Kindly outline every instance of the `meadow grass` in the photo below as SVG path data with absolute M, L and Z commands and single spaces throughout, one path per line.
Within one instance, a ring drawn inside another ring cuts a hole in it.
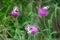
M 55 35 L 59 33 L 58 31 L 54 31 L 54 30 L 59 30 L 59 27 L 58 27 L 58 22 L 60 22 L 58 21 L 60 15 L 59 16 L 60 13 L 59 10 L 60 10 L 60 5 L 59 4 L 60 3 L 59 0 L 0 0 L 0 23 L 2 26 L 0 26 L 0 40 L 60 40 L 60 37 L 57 38 Z M 24 30 L 24 26 L 28 24 L 34 25 L 37 26 L 38 29 L 39 31 L 38 32 L 36 35 L 27 34 L 27 32 Z M 40 17 L 38 13 L 39 8 L 41 8 L 41 7 L 43 5 L 43 6 L 46 6 L 46 5 L 49 6 L 49 9 L 48 9 L 49 13 L 48 16 L 45 17 Z M 20 15 L 18 18 L 15 18 L 11 16 L 10 12 L 11 13 L 11 11 L 13 10 L 14 6 L 18 6 L 19 9 Z M 55 24 L 53 24 L 54 23 L 54 19 L 56 23 Z M 58 18 L 58 19 L 57 19 Z M 56 25 L 56 26 L 55 25 Z M 54 27 L 55 26 L 55 27 Z

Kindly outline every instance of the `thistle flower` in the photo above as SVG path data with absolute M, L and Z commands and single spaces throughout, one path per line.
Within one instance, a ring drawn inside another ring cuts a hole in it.
M 11 12 L 11 15 L 16 18 L 17 17 L 20 15 L 19 11 L 17 6 L 15 6 Z
M 32 26 L 31 28 L 32 30 L 31 34 L 33 34 L 33 35 L 37 33 L 38 31 L 37 27 L 36 26 Z
M 38 28 L 35 26 L 34 26 L 30 25 L 32 26 L 28 25 L 25 27 L 25 29 L 29 35 L 30 34 L 34 35 L 38 32 Z
M 38 10 L 38 14 L 41 16 L 48 16 L 48 8 L 50 7 L 47 6 L 45 7 L 44 7 Z

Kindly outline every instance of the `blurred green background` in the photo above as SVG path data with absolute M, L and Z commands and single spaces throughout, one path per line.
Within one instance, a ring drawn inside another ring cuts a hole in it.
M 0 0 L 0 24 L 2 24 L 2 26 L 0 26 L 0 40 L 60 40 L 60 0 Z M 26 25 L 29 24 L 37 26 L 39 31 L 36 35 L 32 35 L 26 34 L 28 33 L 24 30 L 24 26 Z M 49 10 L 48 8 L 49 12 L 49 15 L 45 17 L 40 17 L 38 14 L 39 7 L 40 8 L 43 6 L 49 6 Z M 10 14 L 14 6 L 18 6 L 20 14 L 20 16 L 16 19 L 11 16 L 11 14 Z

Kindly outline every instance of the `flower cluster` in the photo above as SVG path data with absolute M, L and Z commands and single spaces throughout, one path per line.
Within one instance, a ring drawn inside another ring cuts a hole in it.
M 17 6 L 15 6 L 11 12 L 11 15 L 16 18 L 20 15 L 19 11 Z
M 38 28 L 35 26 L 31 25 L 27 25 L 26 27 L 25 25 L 25 29 L 29 35 L 30 34 L 34 35 L 38 32 Z M 47 16 L 48 14 L 48 8 L 47 10 L 45 6 L 44 8 L 42 8 L 38 10 L 38 14 L 41 16 Z M 20 16 L 20 14 L 17 6 L 15 6 L 11 12 L 11 15 L 16 18 L 19 16 Z
M 40 16 L 44 16 L 43 17 L 48 15 L 48 8 L 46 7 L 42 7 L 44 8 L 40 8 L 38 11 L 38 13 Z
M 26 28 L 25 29 L 29 35 L 30 34 L 34 35 L 38 32 L 38 28 L 36 26 L 28 25 L 24 27 Z

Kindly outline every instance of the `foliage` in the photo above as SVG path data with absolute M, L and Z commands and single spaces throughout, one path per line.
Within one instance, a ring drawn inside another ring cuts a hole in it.
M 0 26 L 0 30 L 1 38 L 0 36 L 1 39 L 0 40 L 56 40 L 54 39 L 58 40 L 60 39 L 60 37 L 57 39 L 55 35 L 59 33 L 60 32 L 58 32 L 59 30 L 58 29 L 60 28 L 56 26 L 60 25 L 59 24 L 59 20 L 58 22 L 60 15 L 59 16 L 60 12 L 59 9 L 60 11 L 60 4 L 59 6 L 60 2 L 59 0 L 0 0 L 0 24 L 4 25 L 1 27 Z M 38 27 L 39 31 L 36 35 L 32 35 L 26 34 L 28 33 L 24 30 L 24 26 L 28 24 L 35 25 Z M 40 6 L 47 6 L 45 5 L 50 6 L 48 10 L 49 10 L 49 15 L 45 17 L 40 17 L 38 14 L 38 9 L 42 7 Z M 18 6 L 20 14 L 20 15 L 17 19 L 12 17 L 11 14 L 10 14 L 14 6 Z M 53 24 L 55 19 L 56 22 L 57 23 Z M 58 31 L 53 31 L 55 30 L 54 29 L 58 30 Z M 53 26 L 56 25 L 55 27 Z M 54 35 L 54 36 L 53 37 L 53 35 Z

